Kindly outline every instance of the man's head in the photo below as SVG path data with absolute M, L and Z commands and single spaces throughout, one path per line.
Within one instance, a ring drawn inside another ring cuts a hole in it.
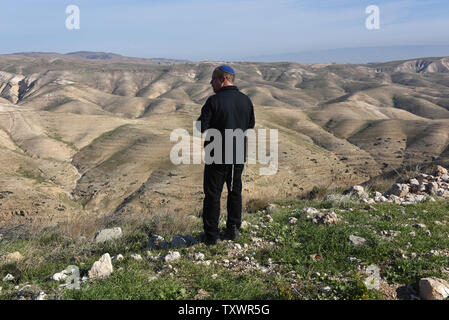
M 227 86 L 232 86 L 234 82 L 235 78 L 235 74 L 234 70 L 230 67 L 226 65 L 223 65 L 216 68 L 213 73 L 212 76 L 210 83 L 212 86 L 215 93 L 219 91 L 222 87 Z

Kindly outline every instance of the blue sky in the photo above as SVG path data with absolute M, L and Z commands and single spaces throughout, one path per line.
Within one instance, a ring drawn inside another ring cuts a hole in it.
M 395 0 L 389 1 L 365 0 L 229 0 L 225 1 L 203 0 L 180 1 L 176 0 L 137 1 L 99 0 L 1 0 L 0 25 L 2 32 L 0 53 L 31 51 L 56 52 L 64 53 L 83 50 L 112 52 L 130 56 L 186 59 L 195 61 L 210 60 L 233 61 L 256 56 L 357 47 L 444 45 L 449 46 L 449 0 Z M 378 5 L 380 9 L 380 30 L 366 30 L 365 25 L 366 15 L 365 8 L 369 5 Z M 72 4 L 80 7 L 80 30 L 67 30 L 65 26 L 66 15 L 65 8 Z

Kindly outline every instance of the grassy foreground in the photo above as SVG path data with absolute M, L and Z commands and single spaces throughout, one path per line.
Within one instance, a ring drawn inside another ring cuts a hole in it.
M 278 203 L 278 209 L 270 213 L 271 219 L 263 212 L 244 214 L 243 220 L 249 223 L 236 243 L 226 241 L 210 247 L 200 244 L 178 249 L 155 249 L 148 251 L 147 245 L 150 229 L 146 223 L 131 232 L 129 226 L 123 225 L 124 236 L 118 240 L 99 245 L 85 239 L 73 240 L 57 234 L 47 234 L 31 239 L 4 240 L 0 242 L 0 254 L 18 251 L 25 257 L 20 261 L 0 266 L 0 280 L 9 273 L 16 278 L 12 281 L 0 282 L 0 299 L 33 298 L 17 291 L 26 284 L 31 285 L 31 291 L 44 291 L 49 299 L 328 299 L 401 299 L 401 293 L 417 291 L 417 280 L 431 275 L 449 281 L 449 201 L 428 202 L 404 207 L 391 204 L 366 205 L 355 201 L 286 201 Z M 81 271 L 81 276 L 86 275 L 95 260 L 107 252 L 111 255 L 123 254 L 125 260 L 113 262 L 114 271 L 107 279 L 83 282 L 79 290 L 60 288 L 61 283 L 51 279 L 52 275 L 63 270 L 69 265 L 77 265 Z M 323 212 L 334 211 L 341 219 L 341 223 L 329 225 L 315 225 L 302 209 L 313 206 Z M 379 289 L 368 289 L 364 282 L 368 274 L 364 272 L 369 265 L 379 266 L 381 281 Z M 162 259 L 171 250 L 180 252 L 182 258 L 169 264 Z M 366 242 L 361 245 L 354 245 L 349 239 L 351 235 L 364 238 Z M 196 229 L 190 235 L 197 236 L 201 231 L 201 222 L 198 218 Z M 130 256 L 137 253 L 144 259 L 137 261 Z M 290 217 L 298 219 L 294 225 L 288 222 Z M 162 235 L 169 241 L 171 235 Z

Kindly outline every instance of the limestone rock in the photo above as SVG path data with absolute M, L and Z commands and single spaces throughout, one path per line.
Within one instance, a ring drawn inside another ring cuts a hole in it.
M 445 168 L 439 165 L 435 168 L 435 169 L 433 173 L 433 175 L 438 177 L 439 176 L 447 175 L 448 174 L 448 170 Z
M 362 245 L 364 245 L 366 243 L 366 239 L 364 239 L 364 238 L 352 235 L 350 235 L 349 239 L 352 244 L 357 246 Z
M 68 276 L 64 273 L 66 272 L 57 272 L 59 273 L 55 273 L 52 277 L 52 280 L 60 282 L 60 281 L 64 281 L 67 277 Z
M 428 278 L 424 278 L 419 281 L 419 292 L 421 299 L 428 300 L 441 300 L 446 299 L 449 295 L 449 284 L 447 281 L 433 277 Z
M 15 279 L 13 275 L 9 274 L 8 274 L 1 280 L 4 282 L 9 281 L 13 281 Z
M 173 251 L 169 251 L 169 252 L 164 258 L 165 262 L 173 262 L 179 260 L 181 257 L 180 253 L 176 251 L 172 252 Z
M 115 228 L 108 229 L 104 229 L 97 233 L 94 239 L 95 243 L 102 243 L 108 241 L 119 239 L 122 237 L 122 230 L 119 226 Z
M 202 253 L 195 253 L 194 258 L 196 261 L 203 261 L 205 257 L 206 256 Z
M 111 260 L 114 261 L 120 261 L 124 260 L 124 256 L 122 254 L 118 254 L 118 255 L 112 257 Z
M 320 211 L 315 208 L 311 207 L 308 207 L 303 209 L 303 213 L 307 213 L 305 214 L 310 215 L 318 214 L 319 212 Z
M 395 183 L 387 193 L 393 195 L 400 197 L 403 197 L 409 193 L 409 187 L 407 184 Z
M 361 199 L 365 199 L 369 197 L 368 193 L 365 191 L 363 187 L 359 185 L 355 185 L 350 189 L 349 193 L 356 196 Z
M 109 253 L 105 253 L 98 261 L 94 262 L 92 268 L 88 271 L 89 279 L 93 280 L 94 279 L 100 279 L 108 277 L 113 271 L 113 268 L 111 260 Z
M 297 219 L 294 217 L 290 217 L 288 220 L 288 224 L 291 224 L 292 225 L 297 223 Z
M 130 257 L 137 261 L 141 261 L 142 259 L 141 255 L 139 254 L 132 254 Z
M 34 300 L 40 301 L 47 300 L 47 294 L 44 293 L 46 292 L 40 291 L 33 297 L 33 301 Z
M 251 225 L 246 221 L 242 221 L 240 229 L 241 228 L 243 230 L 249 229 L 247 228 Z

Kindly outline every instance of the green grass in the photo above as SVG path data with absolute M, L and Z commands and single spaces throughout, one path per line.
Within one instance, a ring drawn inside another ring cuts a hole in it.
M 35 180 L 35 183 L 38 184 L 45 182 L 46 182 L 46 180 L 40 173 L 36 173 L 36 172 L 24 169 L 20 167 L 17 171 L 18 174 L 26 178 L 30 179 Z
M 354 202 L 337 203 L 329 201 L 280 201 L 282 208 L 276 213 L 272 214 L 273 222 L 260 224 L 265 213 L 246 214 L 243 219 L 260 228 L 249 227 L 241 232 L 241 238 L 237 241 L 245 251 L 235 255 L 231 243 L 222 242 L 215 246 L 207 247 L 203 244 L 197 244 L 192 247 L 176 249 L 181 253 L 181 260 L 171 264 L 171 270 L 163 260 L 152 260 L 147 257 L 147 239 L 156 230 L 154 225 L 143 225 L 131 232 L 126 232 L 122 239 L 98 245 L 89 241 L 77 242 L 60 235 L 49 233 L 38 237 L 7 242 L 3 241 L 1 253 L 20 251 L 25 257 L 24 261 L 0 267 L 0 278 L 11 272 L 17 279 L 11 283 L 2 283 L 1 299 L 16 299 L 14 286 L 32 282 L 56 299 L 194 299 L 200 289 L 207 291 L 207 299 L 386 299 L 382 291 L 368 289 L 363 282 L 366 276 L 360 271 L 373 264 L 379 266 L 381 278 L 390 284 L 400 286 L 409 285 L 416 286 L 420 278 L 433 276 L 448 280 L 448 274 L 442 270 L 448 266 L 449 257 L 429 255 L 431 250 L 447 250 L 449 246 L 449 233 L 447 225 L 436 225 L 434 221 L 449 222 L 449 201 L 428 202 L 405 207 L 391 204 L 378 204 L 370 206 Z M 125 256 L 125 260 L 114 263 L 114 271 L 108 279 L 82 283 L 80 290 L 57 289 L 59 284 L 49 279 L 54 273 L 59 272 L 72 263 L 81 269 L 81 276 L 86 275 L 93 263 L 106 251 L 112 256 L 120 253 Z M 324 210 L 329 209 L 335 211 L 342 219 L 342 223 L 327 226 L 313 224 L 301 210 L 309 206 Z M 243 264 L 244 256 L 253 257 L 253 263 L 268 267 L 268 258 L 277 266 L 274 273 L 262 273 L 259 269 Z M 196 264 L 189 254 L 202 252 L 211 265 Z M 349 242 L 349 235 L 357 235 L 368 240 L 364 246 L 355 246 Z M 380 234 L 384 230 L 393 230 L 402 232 L 394 237 L 385 237 Z M 226 259 L 237 259 L 237 267 L 228 267 L 222 262 Z M 150 254 L 164 256 L 170 249 L 153 249 Z M 413 227 L 417 223 L 425 224 L 431 235 Z M 253 246 L 253 237 L 261 238 L 265 245 L 260 247 Z M 129 257 L 133 253 L 140 253 L 143 261 L 136 261 Z M 287 223 L 288 217 L 297 217 L 297 222 L 294 226 Z M 201 231 L 199 227 L 190 233 L 195 237 Z M 360 262 L 348 261 L 348 257 L 358 258 Z M 314 254 L 320 255 L 322 259 L 311 259 Z M 412 253 L 416 254 L 416 258 L 410 258 Z M 150 279 L 157 274 L 156 280 Z

